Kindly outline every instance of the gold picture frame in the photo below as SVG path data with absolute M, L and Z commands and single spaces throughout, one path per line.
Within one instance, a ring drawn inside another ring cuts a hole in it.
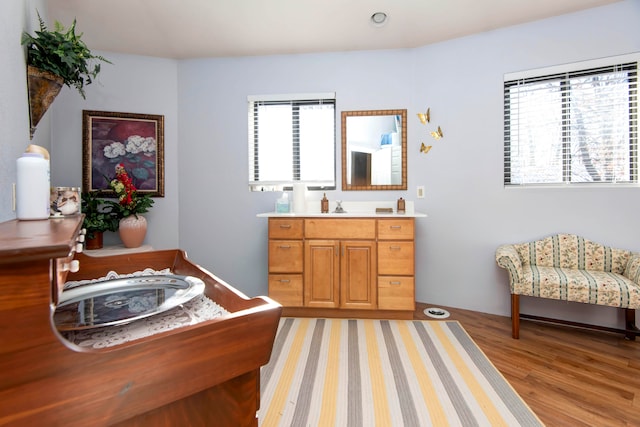
M 97 191 L 105 197 L 114 196 L 113 191 L 109 190 L 109 180 L 115 176 L 115 165 L 122 164 L 130 175 L 138 192 L 148 194 L 152 197 L 164 197 L 164 116 L 160 115 L 83 110 L 83 181 L 82 192 Z

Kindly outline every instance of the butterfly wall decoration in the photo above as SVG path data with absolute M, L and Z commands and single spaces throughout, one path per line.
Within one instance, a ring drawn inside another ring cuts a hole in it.
M 425 125 L 431 121 L 430 107 L 428 107 L 425 113 L 417 113 L 417 115 L 421 123 L 421 124 Z M 444 135 L 442 130 L 439 125 L 436 130 L 429 133 L 436 141 L 442 139 Z M 425 145 L 423 141 L 420 148 L 420 152 L 426 154 L 432 149 L 432 145 Z
M 423 125 L 429 122 L 430 122 L 430 108 L 427 108 L 426 113 L 417 113 L 417 115 L 420 121 Z

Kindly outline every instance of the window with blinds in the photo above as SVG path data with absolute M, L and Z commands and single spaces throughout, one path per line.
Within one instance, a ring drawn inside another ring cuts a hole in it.
M 623 57 L 629 62 L 619 62 L 611 58 L 606 63 L 576 70 L 537 74 L 529 72 L 528 76 L 511 79 L 505 76 L 504 89 L 504 186 L 535 184 L 638 184 L 637 111 L 637 60 L 629 61 L 630 57 Z
M 248 98 L 249 126 L 248 134 L 249 152 L 249 185 L 253 191 L 276 191 L 291 187 L 294 182 L 306 182 L 309 189 L 335 189 L 335 93 L 328 94 L 252 96 Z

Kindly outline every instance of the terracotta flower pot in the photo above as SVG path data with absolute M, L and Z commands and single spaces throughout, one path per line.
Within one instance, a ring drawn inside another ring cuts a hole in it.
M 120 220 L 119 225 L 119 235 L 121 240 L 126 248 L 136 248 L 141 246 L 145 238 L 147 229 L 147 223 L 146 218 L 138 214 L 137 217 L 135 215 L 131 215 Z
M 90 239 L 86 239 L 86 243 L 85 245 L 87 250 L 91 250 L 104 248 L 103 247 L 103 232 L 95 231 L 93 232 L 94 238 Z

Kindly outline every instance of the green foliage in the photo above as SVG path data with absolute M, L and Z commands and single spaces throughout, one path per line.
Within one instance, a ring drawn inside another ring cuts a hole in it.
M 103 200 L 98 197 L 99 191 L 91 191 L 93 192 L 82 193 L 81 197 L 82 201 L 81 210 L 85 216 L 83 226 L 87 231 L 87 238 L 94 238 L 94 232 L 114 231 L 118 231 L 119 219 L 118 212 L 114 210 L 110 202 Z
M 84 86 L 91 84 L 100 71 L 100 62 L 112 63 L 100 55 L 93 55 L 81 38 L 82 34 L 75 34 L 76 19 L 66 31 L 62 24 L 56 21 L 54 31 L 49 31 L 38 12 L 38 17 L 40 24 L 40 31 L 35 31 L 35 37 L 25 32 L 22 36 L 22 44 L 27 46 L 27 64 L 52 73 L 61 77 L 67 86 L 74 86 L 84 99 L 85 97 Z
M 104 203 L 110 206 L 111 210 L 116 214 L 119 219 L 132 215 L 142 214 L 148 212 L 154 203 L 154 200 L 147 194 L 135 192 L 135 194 L 133 202 L 125 205 L 121 203 L 113 201 L 105 201 Z

